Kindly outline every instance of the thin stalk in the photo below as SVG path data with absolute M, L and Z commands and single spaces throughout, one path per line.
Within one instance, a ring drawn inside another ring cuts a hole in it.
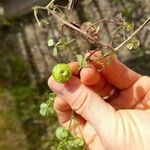
M 75 112 L 73 110 L 71 117 L 68 130 L 70 131 L 71 129 L 72 122 L 74 118 Z
M 67 147 L 68 150 L 71 150 L 70 146 L 66 140 L 65 143 Z
M 150 19 L 150 16 L 138 29 L 134 31 L 134 33 L 129 36 L 125 41 L 118 46 L 119 47 L 114 48 L 114 52 L 117 52 L 119 50 L 125 45 L 137 34 L 149 23 Z
M 122 24 L 120 23 L 118 23 L 114 21 L 111 21 L 107 19 L 102 19 L 102 20 L 95 22 L 94 25 L 101 23 L 109 23 L 119 26 Z
M 56 150 L 59 150 L 61 148 L 64 143 L 63 141 L 61 142 L 60 142 Z
M 112 38 L 111 43 L 110 45 L 113 46 L 114 40 L 115 40 L 116 36 L 120 29 L 122 29 L 122 26 L 119 26 L 114 33 Z
M 38 18 L 37 14 L 37 10 L 35 8 L 34 11 L 34 15 L 36 20 L 39 25 L 40 27 L 41 25 L 41 24 Z
M 96 40 L 95 39 L 87 34 L 81 30 L 79 30 L 81 29 L 75 26 L 71 23 L 66 20 L 65 20 L 57 15 L 57 14 L 52 11 L 53 10 L 48 9 L 48 13 L 54 16 L 56 19 L 60 21 L 65 25 L 76 31 L 80 33 L 80 34 L 85 36 L 93 41 L 94 41 L 96 42 L 95 43 L 99 45 L 107 48 L 112 50 L 112 48 L 111 47 L 100 42 L 95 41 Z
M 79 122 L 76 116 L 75 119 L 75 120 L 80 133 L 81 137 L 84 139 L 80 126 Z

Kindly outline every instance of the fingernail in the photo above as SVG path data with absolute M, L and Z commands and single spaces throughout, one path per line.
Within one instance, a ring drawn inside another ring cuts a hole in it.
M 51 76 L 48 81 L 48 85 L 52 91 L 56 93 L 57 95 L 62 96 L 63 95 L 64 85 L 64 84 L 57 83 L 53 78 L 52 76 Z
M 62 98 L 64 95 L 64 93 L 68 92 L 71 93 L 75 92 L 78 88 L 80 86 L 80 82 L 78 78 L 73 76 L 70 80 L 71 81 L 69 81 L 66 83 L 62 84 L 58 83 L 54 80 L 52 76 L 51 76 L 48 81 L 48 84 L 51 90 L 55 93 Z

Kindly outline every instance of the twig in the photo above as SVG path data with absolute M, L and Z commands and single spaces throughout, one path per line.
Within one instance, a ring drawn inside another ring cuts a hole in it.
M 110 44 L 112 47 L 117 34 L 122 27 L 123 26 L 119 26 L 113 34 L 112 38 L 110 43 L 112 44 Z
M 105 19 L 102 19 L 102 20 L 95 22 L 94 25 L 101 23 L 110 23 L 118 26 L 122 24 L 121 23 L 117 23 L 117 22 Z
M 36 19 L 40 26 L 40 22 L 37 16 L 37 10 L 40 9 L 46 10 L 48 13 L 49 14 L 53 15 L 56 19 L 60 21 L 65 25 L 81 34 L 81 35 L 85 36 L 91 40 L 91 41 L 95 41 L 95 45 L 96 44 L 101 47 L 104 47 L 108 49 L 113 50 L 113 48 L 108 45 L 106 45 L 100 42 L 95 40 L 94 38 L 90 36 L 85 32 L 84 32 L 70 22 L 66 20 L 61 17 L 54 11 L 56 7 L 54 7 L 56 6 L 51 3 L 53 2 L 50 2 L 47 6 L 43 7 L 44 6 L 36 6 L 34 9 L 34 14 Z M 53 10 L 52 10 L 48 7 L 52 7 L 53 5 Z M 52 0 L 54 1 L 56 0 Z
M 86 59 L 86 61 L 90 60 L 90 57 L 96 53 L 99 49 L 99 48 L 95 49 Z
M 65 25 L 76 31 L 85 36 L 93 41 L 98 45 L 105 47 L 112 50 L 112 48 L 111 47 L 100 42 L 98 42 L 96 41 L 95 40 L 95 39 L 87 34 L 81 30 L 79 30 L 81 29 L 75 26 L 71 23 L 66 20 L 65 20 L 57 15 L 56 13 L 49 9 L 47 9 L 48 13 L 52 15 L 58 20 L 60 21 Z
M 117 52 L 119 50 L 125 45 L 138 33 L 147 25 L 150 20 L 150 16 L 136 31 L 131 35 L 130 34 L 130 38 L 129 36 L 123 43 L 121 43 L 118 47 L 114 48 L 114 52 Z
M 52 6 L 55 1 L 56 0 L 53 0 L 49 2 L 46 6 L 46 8 L 50 8 L 48 7 Z
M 88 37 L 89 39 L 94 40 L 96 40 L 81 30 L 79 29 L 81 28 L 78 28 L 69 22 L 63 19 L 57 15 L 57 14 L 50 10 L 48 10 L 49 13 L 53 15 L 56 19 L 60 21 L 65 25 L 71 28 L 72 29 L 73 29 L 83 35 Z M 104 46 L 104 44 L 102 44 L 100 45 Z
M 41 25 L 41 24 L 38 18 L 37 13 L 37 8 L 36 7 L 32 9 L 34 10 L 34 15 L 36 20 L 40 27 Z

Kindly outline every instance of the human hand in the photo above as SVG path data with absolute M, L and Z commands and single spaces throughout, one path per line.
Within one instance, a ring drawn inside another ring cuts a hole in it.
M 59 97 L 56 98 L 55 104 L 55 108 L 58 115 L 59 122 L 64 126 L 67 127 L 69 121 L 73 109 L 78 114 L 77 118 L 79 119 L 81 130 L 82 128 L 82 134 L 90 150 L 95 150 L 112 149 L 119 150 L 117 149 L 126 150 L 149 150 L 150 131 L 149 133 L 150 113 L 149 109 L 150 105 L 150 77 L 141 76 L 129 69 L 117 60 L 113 59 L 112 65 L 104 69 L 101 73 L 97 72 L 94 67 L 90 68 L 86 68 L 81 71 L 80 80 L 75 76 L 66 84 L 59 84 L 54 81 L 51 76 L 49 80 L 49 86 Z M 108 94 L 114 89 L 120 89 L 115 93 L 118 93 L 117 96 L 109 98 L 109 103 L 106 103 L 102 98 Z M 77 67 L 76 63 L 70 65 L 74 74 L 76 73 Z

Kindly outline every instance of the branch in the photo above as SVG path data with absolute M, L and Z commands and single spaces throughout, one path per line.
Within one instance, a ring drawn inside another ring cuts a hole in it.
M 82 35 L 85 36 L 93 41 L 96 40 L 94 38 L 90 36 L 86 33 L 81 30 L 79 30 L 81 29 L 75 26 L 71 23 L 58 16 L 56 13 L 49 9 L 46 10 L 58 20 L 60 21 L 65 25 L 78 32 Z M 95 41 L 95 43 L 99 45 L 107 48 L 112 50 L 112 48 L 107 45 L 104 44 L 100 42 Z
M 108 49 L 113 50 L 113 48 L 108 45 L 104 44 L 99 41 L 97 41 L 92 37 L 85 32 L 83 32 L 80 28 L 79 26 L 79 28 L 74 25 L 72 25 L 74 24 L 66 20 L 61 17 L 55 12 L 56 7 L 57 6 L 52 3 L 56 0 L 52 0 L 49 4 L 44 7 L 42 6 L 36 6 L 33 8 L 35 17 L 39 25 L 40 25 L 40 22 L 37 16 L 37 13 L 38 9 L 42 9 L 47 11 L 49 15 L 50 14 L 52 15 L 59 21 L 60 21 L 65 25 L 81 34 L 83 36 L 85 36 L 92 41 L 95 41 L 95 45 L 96 44 L 100 47 L 104 47 Z
M 147 25 L 150 20 L 150 16 L 136 31 L 131 35 L 122 43 L 118 46 L 119 47 L 114 48 L 114 52 L 117 52 L 119 50 L 125 45 L 137 34 Z

